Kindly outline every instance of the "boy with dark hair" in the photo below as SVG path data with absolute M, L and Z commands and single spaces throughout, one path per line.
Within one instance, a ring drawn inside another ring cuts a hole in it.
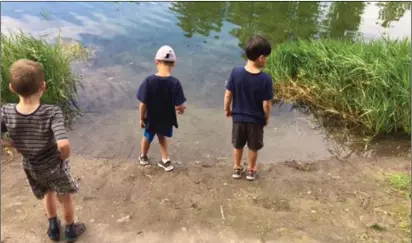
M 68 160 L 71 150 L 61 109 L 57 106 L 41 104 L 40 99 L 46 88 L 46 84 L 44 80 L 44 72 L 41 64 L 30 60 L 22 59 L 12 64 L 9 71 L 10 83 L 9 87 L 11 91 L 19 96 L 19 104 L 6 104 L 1 107 L 1 134 L 8 132 L 11 140 L 1 140 L 2 146 L 12 146 L 23 155 L 23 167 L 29 183 L 34 194 L 39 199 L 43 199 L 49 223 L 48 235 L 51 240 L 60 241 L 60 221 L 57 217 L 56 207 L 57 199 L 62 204 L 66 226 L 65 233 L 67 242 L 74 242 L 85 230 L 84 223 L 74 223 L 74 201 L 73 196 L 78 190 L 78 186 L 71 175 Z
M 249 149 L 249 166 L 246 179 L 251 180 L 255 180 L 257 173 L 256 164 L 258 152 L 263 146 L 263 128 L 268 124 L 271 110 L 273 95 L 273 87 L 271 77 L 260 70 L 264 67 L 268 57 L 271 52 L 271 45 L 266 39 L 258 35 L 254 35 L 248 41 L 246 45 L 245 52 L 248 60 L 245 67 L 238 67 L 233 69 L 227 82 L 224 103 L 225 116 L 233 118 L 232 139 L 232 143 L 234 147 L 234 169 L 232 177 L 236 179 L 240 179 L 244 170 L 241 164 L 242 155 L 244 146 L 247 144 Z
M 169 158 L 167 141 L 166 137 L 172 137 L 173 131 L 173 126 L 178 127 L 176 113 L 183 114 L 185 110 L 185 105 L 186 99 L 180 81 L 171 75 L 173 67 L 175 66 L 176 58 L 174 50 L 169 46 L 162 46 L 158 51 L 155 58 L 155 62 L 157 66 L 157 73 L 146 78 L 142 83 L 137 93 L 137 98 L 140 102 L 139 108 L 140 112 L 140 125 L 144 132 L 141 144 L 141 155 L 139 159 L 141 165 L 146 165 L 149 163 L 148 154 L 151 143 L 156 135 L 159 141 L 162 159 L 157 164 L 167 172 L 174 170 L 174 168 Z

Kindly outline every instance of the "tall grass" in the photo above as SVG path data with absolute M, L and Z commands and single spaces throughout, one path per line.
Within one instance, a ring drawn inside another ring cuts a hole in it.
M 391 40 L 384 39 L 375 41 L 325 40 L 302 40 L 280 44 L 274 51 L 268 61 L 267 70 L 271 75 L 274 81 L 276 98 L 286 101 L 309 106 L 324 123 L 339 122 L 339 125 L 355 128 L 360 132 L 372 136 L 394 134 L 410 134 L 411 128 L 410 78 L 411 74 L 411 47 L 410 40 Z
M 78 115 L 80 112 L 74 100 L 77 93 L 76 85 L 77 81 L 71 70 L 71 62 L 75 59 L 85 55 L 85 49 L 78 45 L 64 41 L 60 38 L 54 43 L 48 43 L 44 40 L 35 38 L 20 32 L 19 34 L 1 35 L 1 47 L 2 51 L 1 62 L 1 103 L 14 102 L 18 102 L 18 97 L 9 91 L 9 75 L 8 71 L 11 64 L 16 61 L 23 58 L 39 62 L 43 65 L 45 72 L 45 80 L 47 84 L 47 90 L 42 97 L 42 102 L 48 104 L 55 104 L 61 107 L 64 113 L 66 121 L 70 122 L 74 116 Z

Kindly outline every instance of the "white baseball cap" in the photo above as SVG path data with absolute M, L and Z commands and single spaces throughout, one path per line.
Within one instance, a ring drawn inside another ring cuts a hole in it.
M 164 61 L 175 62 L 176 60 L 176 56 L 174 51 L 170 46 L 166 45 L 164 45 L 157 51 L 155 59 L 159 61 Z

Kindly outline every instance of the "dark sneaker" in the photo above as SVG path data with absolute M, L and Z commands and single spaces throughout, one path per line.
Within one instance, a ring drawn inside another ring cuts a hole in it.
M 140 155 L 139 160 L 140 165 L 148 165 L 149 164 L 149 160 L 148 156 L 141 156 Z
M 163 162 L 163 161 L 162 159 L 159 163 L 158 161 L 158 166 L 162 168 L 167 172 L 169 172 L 173 170 L 174 168 L 170 160 L 166 161 L 168 162 Z
M 242 176 L 245 170 L 244 171 L 244 167 L 240 167 L 242 168 L 235 168 L 233 171 L 232 178 L 236 179 L 240 179 Z
M 66 240 L 68 243 L 72 243 L 78 240 L 78 237 L 85 232 L 86 228 L 85 224 L 83 223 L 75 223 L 71 225 L 67 225 L 66 228 L 65 232 L 66 234 Z
M 246 179 L 250 181 L 254 181 L 258 175 L 258 172 L 255 170 L 248 170 L 248 172 L 246 178 Z
M 60 220 L 56 218 L 57 219 L 50 220 L 49 223 L 49 228 L 47 232 L 49 239 L 56 242 L 60 241 L 60 231 L 61 225 Z

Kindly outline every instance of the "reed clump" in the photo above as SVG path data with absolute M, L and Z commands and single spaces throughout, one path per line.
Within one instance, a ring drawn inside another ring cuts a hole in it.
M 324 125 L 339 126 L 344 126 L 366 135 L 374 137 L 378 135 L 411 134 L 411 99 L 410 94 L 411 86 L 410 82 L 411 72 L 411 44 L 409 39 L 397 40 L 382 39 L 373 41 L 355 40 L 329 40 L 301 40 L 279 44 L 271 55 L 268 61 L 267 70 L 271 75 L 274 81 L 275 93 L 275 99 L 302 105 L 308 106 Z
M 40 63 L 43 65 L 45 73 L 45 80 L 47 84 L 47 90 L 42 97 L 42 102 L 48 104 L 56 104 L 62 108 L 66 121 L 69 122 L 77 115 L 81 113 L 76 104 L 75 99 L 77 92 L 77 77 L 72 73 L 71 66 L 72 61 L 79 58 L 84 58 L 87 54 L 86 49 L 76 42 L 63 41 L 61 37 L 53 43 L 49 43 L 42 39 L 38 39 L 21 32 L 16 34 L 1 35 L 2 54 L 1 67 L 1 103 L 18 102 L 18 97 L 9 91 L 9 76 L 8 71 L 11 64 L 20 59 L 29 59 Z

